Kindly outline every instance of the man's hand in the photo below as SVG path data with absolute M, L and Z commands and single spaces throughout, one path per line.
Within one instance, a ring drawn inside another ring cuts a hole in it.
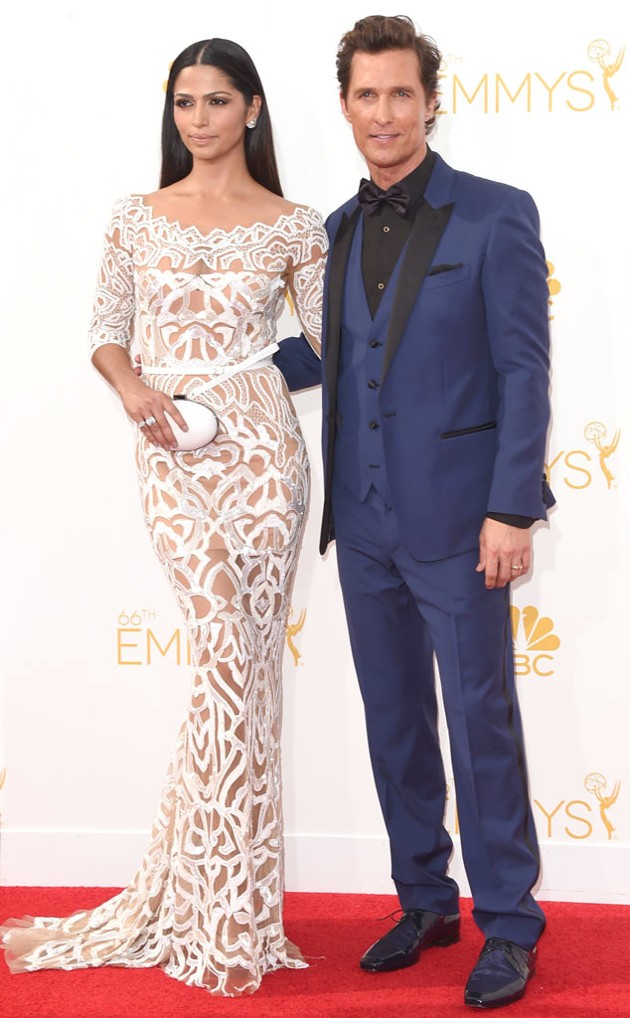
M 477 572 L 485 572 L 485 585 L 487 589 L 500 588 L 526 573 L 531 566 L 531 530 L 511 526 L 486 517 L 480 533 L 479 542 L 480 551 L 479 562 L 476 568 Z

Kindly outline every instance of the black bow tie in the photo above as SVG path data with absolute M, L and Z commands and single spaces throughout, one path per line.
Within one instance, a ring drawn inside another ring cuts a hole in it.
M 386 191 L 382 190 L 370 180 L 362 178 L 358 193 L 358 200 L 366 215 L 372 215 L 384 205 L 389 205 L 400 217 L 404 216 L 409 205 L 410 197 L 408 191 L 400 184 L 395 184 Z

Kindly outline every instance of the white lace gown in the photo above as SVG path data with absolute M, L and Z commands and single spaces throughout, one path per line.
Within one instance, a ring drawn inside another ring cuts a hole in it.
M 9 920 L 2 929 L 7 961 L 13 971 L 96 966 L 162 966 L 169 975 L 217 994 L 234 995 L 253 992 L 269 969 L 305 966 L 300 951 L 285 938 L 282 919 L 283 865 L 280 748 L 282 698 L 281 666 L 291 590 L 309 494 L 308 460 L 298 421 L 282 376 L 270 362 L 236 374 L 199 397 L 215 410 L 221 426 L 213 443 L 195 452 L 166 451 L 147 442 L 138 428 L 136 454 L 145 519 L 154 546 L 185 617 L 195 668 L 190 709 L 181 729 L 144 860 L 127 889 L 95 909 L 64 918 Z M 308 340 L 319 352 L 323 271 L 327 240 L 320 215 L 302 206 L 272 223 L 202 233 L 158 217 L 139 195 L 118 202 L 108 231 L 90 333 L 92 350 L 112 342 L 128 348 L 135 332 L 145 367 L 170 368 L 173 373 L 145 374 L 144 380 L 172 395 L 185 392 L 272 343 L 288 287 Z

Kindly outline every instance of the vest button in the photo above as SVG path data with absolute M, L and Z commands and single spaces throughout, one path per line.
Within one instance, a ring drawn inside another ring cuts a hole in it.
M 369 427 L 371 430 L 375 430 L 379 428 L 379 423 L 375 420 L 373 420 L 369 422 Z
M 371 339 L 369 343 L 370 348 L 374 349 L 381 345 L 379 341 L 375 339 Z
M 368 388 L 372 389 L 372 390 L 377 388 L 379 384 L 376 380 L 372 379 L 370 379 L 367 383 Z

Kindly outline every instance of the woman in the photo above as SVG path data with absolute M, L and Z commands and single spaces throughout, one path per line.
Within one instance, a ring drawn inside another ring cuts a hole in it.
M 94 364 L 115 389 L 137 429 L 136 456 L 147 527 L 186 619 L 195 667 L 192 702 L 179 737 L 145 859 L 129 888 L 98 908 L 68 918 L 11 921 L 3 930 L 8 962 L 14 971 L 105 965 L 163 966 L 169 975 L 219 994 L 253 993 L 268 969 L 305 966 L 299 950 L 285 939 L 282 922 L 283 862 L 280 755 L 281 669 L 287 613 L 308 496 L 308 463 L 299 425 L 282 376 L 271 361 L 276 325 L 288 286 L 308 340 L 318 351 L 326 235 L 317 212 L 283 200 L 276 167 L 269 115 L 260 79 L 248 54 L 233 42 L 216 39 L 192 44 L 174 61 L 168 81 L 162 132 L 163 161 L 160 191 L 119 201 L 108 230 L 90 334 Z M 187 394 L 214 410 L 220 426 L 213 442 L 193 451 L 178 451 L 170 422 L 186 427 L 173 398 Z M 129 348 L 133 329 L 140 344 L 143 373 L 139 379 L 130 365 Z

